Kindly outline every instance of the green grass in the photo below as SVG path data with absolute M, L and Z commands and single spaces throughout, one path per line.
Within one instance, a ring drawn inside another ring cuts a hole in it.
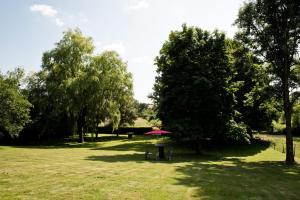
M 139 118 L 136 119 L 134 123 L 134 127 L 151 127 L 152 125 L 150 122 L 145 119 L 139 117 Z
M 266 139 L 264 140 L 268 140 L 272 142 L 272 148 L 280 152 L 284 153 L 286 149 L 285 140 L 285 136 L 283 135 L 271 135 L 261 134 L 260 137 Z M 299 158 L 300 158 L 300 138 L 298 137 L 294 137 L 293 140 L 294 140 L 295 152 L 295 156 Z
M 0 199 L 102 199 L 207 199 L 291 199 L 300 199 L 300 165 L 288 166 L 283 165 L 284 154 L 274 149 L 265 142 L 257 142 L 250 146 L 237 146 L 213 148 L 207 151 L 201 156 L 196 156 L 187 150 L 176 146 L 166 140 L 167 148 L 174 150 L 173 161 L 159 161 L 151 160 L 145 161 L 143 153 L 146 149 L 155 152 L 154 142 L 158 139 L 140 136 L 129 141 L 125 136 L 119 138 L 101 136 L 97 142 L 87 142 L 83 144 L 72 142 L 47 146 L 14 147 L 10 146 L 0 146 Z

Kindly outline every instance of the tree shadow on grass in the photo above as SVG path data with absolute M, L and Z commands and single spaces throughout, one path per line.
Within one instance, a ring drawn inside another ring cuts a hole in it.
M 55 149 L 72 148 L 93 148 L 100 145 L 89 143 L 82 143 L 84 144 L 76 143 L 58 143 L 56 144 L 47 144 L 41 145 L 43 144 L 37 145 L 23 145 L 13 146 L 11 147 L 18 148 L 22 148 L 27 149 L 25 148 L 36 149 Z
M 42 149 L 49 149 L 70 148 L 95 148 L 95 149 L 100 147 L 102 142 L 117 141 L 121 142 L 136 141 L 140 141 L 144 139 L 141 137 L 133 137 L 135 138 L 129 140 L 126 135 L 120 136 L 118 137 L 114 135 L 104 135 L 106 136 L 97 137 L 99 138 L 95 139 L 91 137 L 85 137 L 85 142 L 83 143 L 78 143 L 78 138 L 74 137 L 59 139 L 54 139 L 46 141 L 41 142 L 36 144 L 20 145 L 14 145 L 12 146 L 16 148 L 23 148 Z M 13 145 L 5 145 L 7 146 L 11 146 Z
M 144 159 L 144 154 L 142 153 L 132 153 L 134 154 L 130 154 L 114 155 L 109 155 L 100 156 L 102 155 L 96 156 L 89 156 L 85 159 L 87 160 L 94 161 L 108 162 L 110 163 L 117 162 L 138 162 L 138 163 L 146 161 Z
M 203 151 L 209 154 L 213 154 L 222 158 L 223 157 L 237 157 L 252 156 L 257 154 L 265 150 L 270 147 L 271 143 L 268 141 L 266 141 L 258 139 L 253 139 L 255 140 L 252 140 L 251 144 L 241 144 L 221 145 L 208 145 L 207 148 Z
M 183 162 L 200 162 L 217 161 L 221 161 L 230 157 L 237 157 L 252 156 L 261 152 L 269 147 L 269 143 L 262 141 L 257 141 L 250 145 L 238 145 L 215 147 L 216 148 L 211 147 L 207 148 L 201 155 L 196 155 L 193 151 L 189 150 L 183 149 L 177 146 L 172 146 L 172 142 L 165 146 L 165 152 L 167 156 L 169 150 L 173 150 L 171 162 L 166 160 L 168 159 L 160 160 L 160 162 L 172 163 Z M 145 161 L 145 155 L 144 154 L 146 150 L 151 152 L 152 159 L 146 160 L 150 162 L 157 161 L 155 160 L 157 149 L 152 142 L 146 141 L 142 142 L 138 141 L 139 142 L 130 142 L 117 145 L 113 146 L 92 148 L 92 150 L 99 150 L 99 155 L 93 155 L 86 158 L 86 160 L 98 161 L 107 162 L 140 162 Z M 101 155 L 104 153 L 100 151 L 135 151 L 135 153 L 124 153 L 109 155 Z
M 300 165 L 291 166 L 287 166 L 282 162 L 273 162 L 269 161 L 259 162 L 245 162 L 236 158 L 230 159 L 224 159 L 220 162 L 213 162 L 208 160 L 205 162 L 195 162 L 183 167 L 177 167 L 177 171 L 184 175 L 174 179 L 176 179 L 176 184 L 187 186 L 194 189 L 193 192 L 195 198 L 208 199 L 273 199 L 299 199 L 300 193 L 299 187 L 300 173 Z
M 206 156 L 213 157 L 220 159 L 224 157 L 228 157 L 232 156 L 236 157 L 251 156 L 261 152 L 269 147 L 270 143 L 266 141 L 259 140 L 255 140 L 251 145 L 246 144 L 242 145 L 226 145 L 228 146 L 221 145 L 217 145 L 209 146 L 203 150 L 203 154 L 200 157 Z M 121 151 L 131 151 L 144 152 L 147 150 L 153 153 L 157 153 L 157 148 L 153 142 L 154 141 L 146 141 L 148 140 L 140 141 L 136 141 L 132 140 L 130 141 L 126 140 L 121 143 L 116 145 L 103 147 L 101 146 L 91 149 L 94 150 L 98 150 Z M 165 141 L 165 152 L 172 150 L 176 156 L 181 157 L 190 157 L 199 158 L 200 155 L 195 155 L 192 147 L 183 147 L 171 141 Z
M 129 141 L 121 144 L 111 146 L 101 147 L 92 148 L 92 150 L 101 150 L 118 151 L 134 151 L 145 152 L 145 150 L 152 150 L 156 149 L 155 145 L 151 142 L 147 141 Z
M 145 136 L 139 135 L 133 135 L 133 136 L 130 140 L 127 135 L 121 135 L 117 136 L 114 134 L 106 135 L 108 134 L 99 134 L 99 137 L 97 138 L 87 137 L 86 140 L 92 142 L 97 142 L 114 141 L 141 141 L 153 139 Z

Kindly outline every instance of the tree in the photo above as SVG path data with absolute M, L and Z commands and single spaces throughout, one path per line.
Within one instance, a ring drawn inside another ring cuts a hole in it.
M 131 102 L 133 102 L 132 81 L 131 74 L 127 72 L 127 64 L 123 62 L 116 52 L 110 51 L 97 55 L 93 55 L 94 46 L 91 38 L 83 36 L 79 29 L 65 31 L 63 38 L 57 43 L 55 48 L 49 51 L 44 53 L 42 63 L 42 71 L 30 78 L 29 87 L 29 96 L 37 105 L 35 112 L 40 119 L 48 124 L 47 128 L 57 125 L 52 122 L 70 124 L 72 130 L 77 132 L 79 136 L 80 142 L 84 142 L 84 133 L 91 129 L 93 132 L 101 121 L 110 121 L 114 129 L 118 127 L 120 122 L 125 123 L 133 119 L 130 115 Z
M 227 50 L 229 58 L 230 58 L 231 74 L 230 84 L 234 89 L 235 100 L 236 102 L 234 106 L 235 111 L 235 120 L 238 122 L 242 122 L 246 124 L 248 129 L 248 133 L 252 135 L 251 130 L 267 130 L 270 126 L 276 110 L 274 106 L 275 99 L 271 93 L 273 89 L 270 85 L 271 79 L 266 68 L 264 66 L 261 60 L 250 50 L 246 48 L 244 44 L 236 40 L 227 39 Z
M 199 152 L 201 140 L 207 137 L 223 139 L 227 128 L 227 124 L 232 115 L 233 98 L 232 94 L 229 90 L 228 78 L 230 75 L 229 61 L 226 52 L 226 46 L 225 35 L 217 31 L 210 33 L 199 28 L 183 26 L 181 31 L 175 31 L 170 33 L 168 41 L 165 42 L 156 61 L 158 75 L 154 87 L 153 99 L 158 111 L 158 116 L 162 121 L 162 125 L 166 128 L 172 131 L 177 139 L 188 138 L 196 142 L 196 151 Z
M 85 123 L 85 119 L 84 117 L 87 111 L 85 107 L 85 100 L 88 94 L 84 94 L 89 92 L 85 87 L 87 83 L 85 81 L 85 74 L 84 72 L 89 65 L 89 59 L 94 49 L 94 46 L 91 38 L 87 38 L 83 36 L 79 29 L 65 31 L 63 38 L 57 43 L 55 48 L 45 53 L 44 53 L 42 61 L 42 69 L 46 75 L 45 78 L 45 84 L 50 104 L 54 106 L 53 110 L 54 114 L 59 113 L 60 117 L 62 114 L 59 112 L 64 111 L 68 116 L 68 117 L 73 123 L 80 137 L 80 141 L 83 141 L 83 127 Z
M 103 103 L 101 109 L 98 110 L 100 115 L 102 115 L 102 120 L 108 119 L 114 130 L 120 125 L 132 124 L 136 118 L 135 114 L 133 92 L 132 76 L 131 73 L 127 72 L 127 64 L 123 62 L 117 53 L 113 51 L 108 51 L 93 57 L 93 61 L 90 70 L 97 70 L 99 73 L 98 79 L 103 81 L 100 83 L 94 83 L 90 86 L 94 88 L 96 84 L 98 87 L 93 93 L 92 98 L 94 102 L 90 104 L 92 106 L 98 102 L 102 101 Z M 92 72 L 88 77 L 96 73 Z M 92 108 L 91 111 L 95 111 Z M 98 92 L 101 90 L 103 92 Z
M 26 96 L 33 106 L 31 107 L 30 114 L 33 123 L 28 124 L 20 134 L 20 140 L 23 142 L 39 141 L 48 138 L 59 137 L 66 136 L 72 134 L 74 126 L 73 125 L 72 120 L 68 119 L 66 111 L 61 106 L 58 102 L 58 97 L 55 101 L 54 95 L 50 92 L 47 84 L 46 83 L 47 73 L 44 69 L 40 71 L 32 74 L 27 77 L 25 92 Z
M 147 117 L 147 111 L 149 108 L 149 104 L 140 102 L 139 103 L 136 99 L 135 105 L 136 103 L 138 117 L 140 117 L 146 119 Z
M 300 36 L 300 30 L 299 26 L 300 22 L 300 2 L 297 0 L 253 0 L 243 5 L 239 12 L 238 18 L 235 23 L 239 28 L 239 32 L 236 36 L 258 55 L 270 64 L 272 71 L 279 79 L 281 87 L 280 91 L 282 99 L 286 122 L 286 164 L 294 164 L 293 141 L 291 130 L 291 124 L 292 106 L 299 95 L 299 92 L 295 92 L 295 88 L 299 87 L 299 81 L 296 76 L 293 76 L 297 62 L 296 57 L 299 50 Z
M 30 122 L 30 118 L 29 113 L 31 105 L 28 101 L 26 97 L 22 93 L 20 87 L 21 82 L 20 82 L 24 75 L 24 71 L 19 68 L 12 72 L 8 72 L 6 76 L 1 74 L 0 75 L 0 100 L 1 98 L 0 105 L 0 131 L 7 133 L 10 137 L 14 138 L 18 138 L 19 133 L 24 127 L 28 123 Z

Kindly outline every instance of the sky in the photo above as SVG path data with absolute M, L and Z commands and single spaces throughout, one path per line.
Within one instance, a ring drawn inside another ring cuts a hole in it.
M 154 60 L 163 44 L 168 38 L 169 33 L 173 30 L 180 30 L 183 22 L 190 26 L 196 26 L 202 29 L 212 31 L 216 29 L 223 31 L 231 38 L 237 29 L 232 25 L 237 16 L 239 8 L 243 4 L 243 0 L 121 0 L 58 0 L 54 1 L 40 0 L 0 0 L 0 71 L 4 73 L 17 67 L 23 67 L 29 73 L 40 70 L 42 56 L 45 51 L 53 49 L 55 45 L 62 37 L 63 32 L 71 28 L 80 28 L 84 35 L 92 37 L 96 47 L 95 54 L 108 50 L 116 50 L 128 65 L 128 69 L 133 75 L 134 94 L 137 101 L 149 103 L 152 101 L 146 97 L 152 92 L 156 74 L 156 68 Z

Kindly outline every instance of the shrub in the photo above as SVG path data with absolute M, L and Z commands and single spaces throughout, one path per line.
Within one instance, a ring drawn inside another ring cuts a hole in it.
M 228 131 L 226 135 L 226 139 L 233 142 L 244 143 L 250 144 L 251 143 L 250 141 L 251 137 L 250 136 L 247 132 L 247 127 L 243 122 L 239 123 L 233 120 L 230 120 L 228 123 Z

